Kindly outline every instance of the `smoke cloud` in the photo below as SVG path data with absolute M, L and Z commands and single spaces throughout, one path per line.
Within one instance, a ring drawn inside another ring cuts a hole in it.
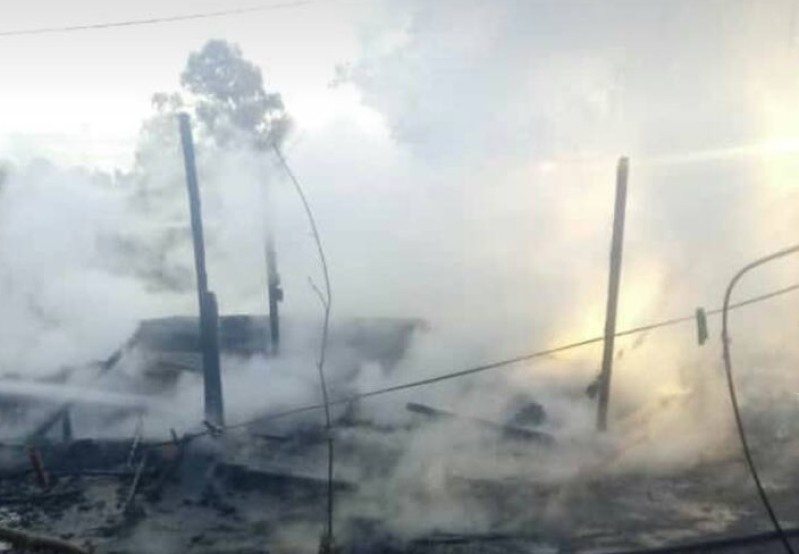
M 798 114 L 789 101 L 799 93 L 795 77 L 785 76 L 796 63 L 795 31 L 785 23 L 791 2 L 688 2 L 557 2 L 445 0 L 380 4 L 363 15 L 362 55 L 339 66 L 337 85 L 326 94 L 350 108 L 316 126 L 299 127 L 284 149 L 314 206 L 331 267 L 334 327 L 352 317 L 408 317 L 426 321 L 405 358 L 392 370 L 368 363 L 352 375 L 333 362 L 330 379 L 338 397 L 602 334 L 616 158 L 632 157 L 619 323 L 621 329 L 720 306 L 726 281 L 748 260 L 793 243 Z M 592 346 L 476 376 L 362 402 L 358 414 L 392 433 L 370 437 L 376 451 L 398 454 L 389 476 L 342 461 L 341 474 L 364 483 L 356 502 L 342 506 L 341 519 L 377 512 L 401 534 L 495 528 L 498 523 L 457 480 L 526 479 L 548 487 L 582 484 L 597 475 L 660 474 L 735 455 L 731 423 L 720 367 L 720 320 L 710 318 L 712 341 L 700 348 L 691 324 L 619 339 L 614 372 L 611 434 L 594 436 L 594 403 L 584 392 L 598 372 L 601 346 Z M 187 207 L 176 134 L 143 135 L 138 166 L 110 176 L 37 163 L 11 168 L 0 192 L 0 287 L 6 300 L 0 319 L 0 367 L 7 373 L 38 377 L 106 355 L 125 341 L 141 318 L 195 312 Z M 318 301 L 307 279 L 321 283 L 316 253 L 300 203 L 272 157 L 251 151 L 224 152 L 198 149 L 208 243 L 209 277 L 223 313 L 264 313 L 266 301 L 263 238 L 268 227 L 275 231 L 288 318 L 301 328 L 282 359 L 225 360 L 225 385 L 231 420 L 319 400 L 314 368 Z M 745 409 L 764 439 L 791 436 L 786 413 L 795 415 L 796 351 L 790 334 L 796 299 L 787 296 L 739 311 L 733 317 L 735 355 Z M 403 407 L 412 400 L 475 419 L 503 423 L 534 401 L 548 414 L 541 429 L 558 438 L 552 451 L 500 441 L 494 431 L 457 419 L 422 424 Z M 189 375 L 178 389 L 173 426 L 196 426 L 201 416 L 201 383 Z M 794 282 L 796 261 L 784 261 L 753 276 L 739 288 L 741 297 Z M 551 494 L 535 510 L 555 527 L 567 499 Z

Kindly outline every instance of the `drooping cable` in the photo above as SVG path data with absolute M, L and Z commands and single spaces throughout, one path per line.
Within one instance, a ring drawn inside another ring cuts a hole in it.
M 408 382 L 353 395 L 328 402 L 328 406 L 346 405 L 358 400 L 420 387 L 518 364 L 523 362 L 545 357 L 603 342 L 604 336 L 591 338 L 492 362 L 415 381 Z M 231 429 L 245 427 L 251 424 L 271 421 L 299 414 L 323 409 L 326 404 L 314 404 L 288 409 L 283 411 L 256 417 L 225 427 Z M 630 336 L 658 329 L 696 321 L 693 313 L 692 315 L 665 320 L 628 329 L 617 332 L 616 337 Z M 771 299 L 795 291 L 799 290 L 798 283 L 740 301 L 729 306 L 729 311 Z M 706 312 L 708 316 L 717 315 L 723 313 L 723 308 L 717 308 Z
M 46 27 L 12 30 L 0 31 L 0 37 L 23 36 L 74 32 L 138 26 L 171 23 L 185 21 L 207 19 L 225 16 L 237 15 L 299 7 L 322 2 L 324 0 L 295 0 L 283 2 L 258 5 L 214 11 L 166 16 L 100 23 L 96 23 L 65 26 Z
M 596 337 L 533 352 L 427 378 L 356 394 L 324 403 L 301 406 L 270 414 L 262 415 L 233 424 L 227 425 L 225 429 L 235 429 L 314 411 L 338 405 L 345 405 L 358 400 L 411 389 L 514 365 L 523 362 L 545 357 L 602 342 L 605 337 Z M 617 337 L 630 336 L 658 329 L 695 321 L 695 314 L 674 318 L 619 331 Z M 728 310 L 731 311 L 799 290 L 799 283 L 787 286 L 728 305 Z M 717 308 L 706 312 L 708 316 L 723 314 L 724 308 Z M 192 438 L 205 435 L 208 431 L 199 431 L 188 436 Z M 169 445 L 173 443 L 170 439 L 157 444 Z
M 731 296 L 734 288 L 743 276 L 750 271 L 767 263 L 792 254 L 799 253 L 799 244 L 758 259 L 744 266 L 732 279 L 726 289 L 722 311 L 722 336 L 723 358 L 729 393 L 739 438 L 747 465 L 762 503 L 773 526 L 786 552 L 794 554 L 794 550 L 779 521 L 768 496 L 763 486 L 749 446 L 740 411 L 733 374 L 728 324 Z
M 319 259 L 323 274 L 324 288 L 324 294 L 312 283 L 313 288 L 318 295 L 324 310 L 324 315 L 319 357 L 317 365 L 324 411 L 328 453 L 327 476 L 327 511 L 325 540 L 326 550 L 331 550 L 333 543 L 333 522 L 334 502 L 333 485 L 334 451 L 332 421 L 330 413 L 330 404 L 324 369 L 325 364 L 329 330 L 332 297 L 328 266 L 321 239 L 312 210 L 302 187 L 277 145 L 273 143 L 272 146 L 278 160 L 293 184 L 305 210 L 317 248 Z

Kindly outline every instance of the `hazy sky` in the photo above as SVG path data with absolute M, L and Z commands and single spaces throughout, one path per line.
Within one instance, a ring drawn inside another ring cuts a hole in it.
M 759 82 L 782 71 L 785 59 L 796 60 L 796 3 L 792 0 L 628 1 L 575 1 L 431 2 L 367 0 L 323 0 L 317 3 L 246 14 L 165 24 L 58 34 L 0 37 L 3 90 L 0 105 L 0 149 L 18 156 L 36 150 L 92 164 L 124 162 L 153 92 L 174 89 L 188 53 L 215 36 L 240 44 L 246 56 L 264 69 L 268 85 L 282 93 L 300 128 L 345 115 L 368 120 L 353 94 L 328 87 L 338 63 L 377 62 L 392 67 L 371 81 L 372 104 L 398 123 L 397 109 L 408 110 L 407 100 L 414 95 L 414 113 L 396 127 L 412 142 L 416 133 L 438 141 L 438 148 L 446 148 L 445 140 L 466 136 L 469 119 L 461 109 L 481 107 L 478 117 L 493 119 L 538 145 L 554 143 L 547 121 L 565 115 L 599 118 L 614 109 L 614 124 L 625 118 L 629 129 L 647 127 L 645 141 L 661 149 L 669 132 L 674 142 L 694 150 L 736 143 L 751 131 L 738 125 L 752 93 L 769 93 L 775 82 Z M 187 0 L 123 2 L 34 0 L 0 8 L 0 31 L 159 17 L 253 5 L 206 0 Z M 398 55 L 381 57 L 383 47 L 410 34 L 416 39 Z M 721 120 L 730 129 L 726 140 L 719 140 Z M 586 135 L 582 120 L 568 133 Z M 688 138 L 682 119 L 696 124 Z M 521 99 L 510 94 L 515 90 L 533 93 Z M 507 105 L 492 105 L 492 99 L 512 100 Z M 452 130 L 448 137 L 434 135 L 442 129 Z M 507 136 L 486 136 L 494 142 Z
M 246 57 L 263 68 L 268 86 L 280 91 L 298 123 L 312 125 L 354 104 L 344 93 L 328 90 L 336 64 L 351 61 L 358 54 L 358 14 L 370 9 L 368 3 L 342 0 L 232 16 L 164 24 L 60 34 L 0 38 L 0 64 L 3 86 L 0 108 L 0 149 L 19 155 L 35 149 L 85 163 L 106 165 L 129 158 L 131 141 L 148 109 L 152 92 L 175 89 L 188 53 L 199 48 L 208 38 L 223 38 L 240 44 Z M 212 11 L 233 7 L 231 3 L 215 0 L 123 1 L 77 0 L 68 3 L 34 0 L 29 2 L 0 6 L 0 29 L 10 30 L 136 19 Z
M 592 303 L 591 325 L 601 318 L 613 169 L 618 155 L 631 154 L 635 190 L 630 199 L 630 232 L 624 277 L 651 298 L 668 289 L 651 313 L 664 311 L 679 282 L 690 295 L 687 306 L 711 296 L 743 258 L 792 240 L 799 140 L 799 68 L 795 0 L 331 0 L 298 7 L 196 21 L 50 35 L 1 37 L 0 157 L 22 158 L 38 155 L 91 165 L 125 164 L 152 92 L 175 89 L 187 55 L 212 37 L 233 41 L 264 71 L 268 87 L 281 93 L 298 125 L 289 145 L 292 162 L 306 181 L 325 232 L 340 298 L 350 298 L 351 311 L 420 313 L 444 297 L 456 308 L 522 314 L 530 319 L 571 321 L 573 312 L 558 308 L 565 297 L 584 313 L 581 297 Z M 135 19 L 231 8 L 221 1 L 121 2 L 33 0 L 0 9 L 0 30 Z M 316 264 L 303 218 L 292 222 L 297 241 L 283 234 L 283 261 L 301 250 Z M 337 64 L 350 64 L 356 87 L 330 88 Z M 305 288 L 305 266 L 289 281 Z M 526 296 L 530 284 L 548 294 Z
M 215 37 L 239 44 L 245 57 L 263 69 L 268 90 L 280 92 L 296 124 L 285 150 L 313 205 L 329 263 L 333 294 L 333 332 L 344 317 L 414 317 L 430 323 L 397 380 L 421 377 L 602 335 L 616 163 L 621 154 L 632 157 L 618 324 L 620 330 L 719 306 L 729 277 L 751 259 L 796 242 L 799 217 L 799 45 L 796 0 L 324 0 L 306 5 L 219 18 L 59 34 L 0 37 L 0 161 L 48 157 L 56 164 L 17 164 L 0 199 L 0 370 L 50 373 L 62 364 L 104 358 L 127 339 L 141 318 L 197 312 L 180 150 L 157 147 L 144 184 L 98 187 L 70 164 L 109 168 L 128 164 L 153 92 L 176 90 L 188 54 Z M 286 317 L 320 318 L 319 301 L 307 279 L 322 283 L 318 257 L 300 201 L 279 167 L 266 166 L 264 153 L 198 151 L 211 285 L 223 314 L 265 312 L 264 226 L 275 228 Z M 718 340 L 699 349 L 691 325 L 618 340 L 613 401 L 658 399 L 721 372 Z M 174 16 L 284 0 L 0 0 L 0 31 Z M 795 375 L 797 295 L 735 313 L 734 347 L 765 353 L 742 370 L 781 369 Z M 537 360 L 564 392 L 563 413 L 571 412 L 599 368 L 599 348 L 573 351 Z M 190 269 L 179 293 L 153 289 L 136 268 L 177 261 Z M 799 264 L 794 260 L 749 278 L 737 294 L 757 293 L 799 282 Z M 554 389 L 528 366 L 520 366 L 507 385 L 549 401 Z M 257 386 L 242 380 L 234 390 L 262 405 L 262 391 L 282 395 L 270 366 Z M 314 363 L 304 363 L 292 375 L 316 387 Z M 140 192 L 150 186 L 167 192 L 142 210 Z M 477 388 L 465 414 L 493 407 Z M 340 64 L 350 71 L 347 85 L 330 88 Z M 479 386 L 501 383 L 497 373 L 486 373 Z M 710 335 L 719 339 L 719 322 L 712 318 Z M 175 241 L 182 249 L 158 249 Z

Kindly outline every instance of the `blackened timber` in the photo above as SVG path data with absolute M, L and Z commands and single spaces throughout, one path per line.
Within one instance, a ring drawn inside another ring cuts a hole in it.
M 208 289 L 208 282 L 206 270 L 201 201 L 197 176 L 195 156 L 190 122 L 188 114 L 180 113 L 179 118 L 181 139 L 184 156 L 196 272 L 202 348 L 205 402 L 205 418 L 212 424 L 220 427 L 224 425 L 218 332 L 218 314 L 216 298 Z
M 137 468 L 126 499 L 122 507 L 122 512 L 126 514 L 130 514 L 132 509 L 134 499 L 139 487 L 140 480 L 148 461 L 149 451 L 145 451 L 142 456 L 139 464 Z
M 50 489 L 50 480 L 39 451 L 35 446 L 30 446 L 28 450 L 29 459 L 38 483 L 41 488 L 45 490 Z
M 60 421 L 62 422 L 62 438 L 67 442 L 73 440 L 73 431 L 70 413 L 70 409 L 76 402 L 69 401 L 64 403 L 57 409 L 53 412 L 28 435 L 28 441 L 35 442 L 41 440 L 51 429 L 55 425 Z M 98 377 L 102 376 L 112 369 L 119 361 L 122 357 L 124 349 L 132 343 L 132 338 L 127 341 L 125 347 L 118 349 L 108 358 L 92 365 L 98 366 L 100 370 Z
M 155 482 L 146 494 L 147 499 L 151 501 L 156 501 L 160 500 L 164 488 L 169 481 L 174 478 L 184 460 L 190 440 L 188 436 L 184 436 L 177 444 L 172 459 L 167 463 Z
M 0 502 L 4 505 L 18 505 L 33 504 L 54 501 L 52 500 L 75 499 L 83 497 L 85 492 L 84 488 L 75 488 L 62 491 L 13 496 L 0 496 Z
M 277 269 L 277 259 L 274 242 L 274 237 L 271 233 L 267 235 L 266 244 L 266 256 L 268 287 L 269 320 L 270 334 L 270 346 L 272 354 L 276 355 L 279 351 L 280 333 L 279 310 L 279 304 L 283 299 L 283 292 L 280 286 L 280 278 Z
M 0 526 L 0 540 L 11 544 L 17 549 L 24 551 L 36 550 L 37 551 L 46 550 L 44 551 L 72 554 L 90 554 L 91 550 L 66 541 L 59 538 L 35 534 L 29 532 L 11 528 L 4 526 Z
M 47 416 L 46 419 L 39 424 L 34 429 L 27 437 L 27 441 L 33 443 L 41 441 L 48 432 L 59 422 L 69 416 L 69 412 L 73 404 L 72 402 L 68 402 Z M 70 433 L 71 431 L 71 423 L 70 425 Z
M 454 413 L 417 403 L 407 403 L 406 408 L 408 411 L 432 418 L 448 419 L 452 419 L 456 418 L 476 424 L 483 427 L 495 430 L 501 433 L 503 437 L 510 439 L 537 442 L 544 444 L 551 444 L 555 441 L 552 436 L 546 433 L 512 425 L 503 425 L 493 422 L 477 418 L 467 417 Z
M 603 431 L 607 429 L 607 415 L 610 395 L 612 368 L 614 352 L 614 342 L 616 331 L 616 322 L 622 259 L 628 172 L 628 158 L 620 158 L 617 169 L 616 190 L 612 240 L 610 258 L 610 263 L 602 364 L 599 383 L 599 393 L 597 417 L 597 429 Z
M 218 325 L 218 308 L 215 295 L 209 291 L 203 294 L 204 314 L 201 319 L 202 354 L 204 371 L 205 419 L 211 425 L 217 428 L 224 428 L 224 408 L 222 391 Z
M 214 476 L 225 481 L 230 488 L 249 491 L 255 490 L 268 491 L 283 496 L 291 494 L 300 494 L 304 492 L 315 496 L 325 493 L 328 483 L 327 478 L 308 475 L 300 475 L 278 470 L 257 469 L 239 464 L 222 463 L 215 467 Z M 357 489 L 356 483 L 338 479 L 331 482 L 335 491 L 342 492 L 353 491 Z

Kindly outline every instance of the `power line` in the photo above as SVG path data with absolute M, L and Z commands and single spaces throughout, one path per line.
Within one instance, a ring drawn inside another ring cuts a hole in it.
M 523 362 L 545 357 L 602 342 L 605 337 L 596 337 L 558 346 L 553 348 L 525 354 L 428 378 L 356 394 L 326 403 L 328 407 L 343 405 L 362 399 L 383 395 L 419 387 L 513 365 Z M 324 403 L 294 407 L 283 411 L 256 417 L 237 423 L 224 426 L 229 430 L 242 428 L 255 423 L 262 423 L 326 408 Z M 695 321 L 695 315 L 669 319 L 654 323 L 640 326 L 617 332 L 615 337 L 621 337 L 644 333 L 653 330 Z M 730 311 L 777 297 L 794 291 L 799 290 L 799 283 L 787 286 L 728 305 Z M 186 435 L 183 440 L 191 440 L 207 435 L 210 431 L 204 430 Z M 708 316 L 723 314 L 724 307 L 706 311 Z M 155 446 L 166 446 L 174 444 L 174 440 L 167 440 L 152 444 Z
M 722 332 L 723 358 L 729 393 L 735 419 L 736 426 L 746 463 L 766 512 L 787 554 L 795 554 L 792 546 L 776 515 L 773 507 L 763 486 L 753 459 L 746 435 L 739 407 L 734 381 L 728 329 L 728 316 L 730 309 L 730 299 L 735 286 L 744 275 L 750 271 L 767 263 L 799 252 L 799 244 L 755 260 L 748 264 L 736 273 L 726 289 L 722 311 Z
M 599 336 L 505 359 L 428 378 L 356 394 L 326 403 L 328 407 L 333 406 L 344 405 L 358 400 L 416 388 L 509 366 L 602 342 L 605 337 Z M 315 404 L 290 409 L 258 417 L 225 427 L 231 429 L 245 427 L 254 423 L 261 423 L 326 408 L 324 404 Z M 695 321 L 695 315 L 674 318 L 617 332 L 615 337 L 623 337 Z M 729 306 L 730 311 L 777 297 L 799 289 L 799 283 L 788 286 L 740 301 Z M 709 316 L 723 313 L 724 307 L 706 312 Z
M 74 32 L 138 26 L 161 24 L 246 14 L 251 13 L 287 9 L 294 8 L 323 2 L 325 0 L 294 0 L 284 2 L 221 10 L 169 16 L 138 19 L 101 23 L 84 24 L 69 26 L 46 27 L 14 30 L 0 31 L 0 37 L 23 36 Z

